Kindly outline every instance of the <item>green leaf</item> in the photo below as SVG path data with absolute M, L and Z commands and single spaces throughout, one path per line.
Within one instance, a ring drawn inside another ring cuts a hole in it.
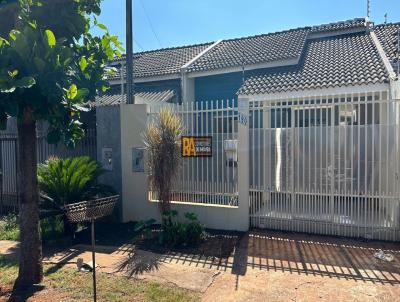
M 15 87 L 20 88 L 29 88 L 36 84 L 36 82 L 34 78 L 32 77 L 24 77 L 15 81 Z
M 67 98 L 71 100 L 72 100 L 77 96 L 78 90 L 76 85 L 74 84 L 72 84 L 69 88 L 67 92 Z
M 15 41 L 17 37 L 18 34 L 19 36 L 20 32 L 20 31 L 14 29 L 10 31 L 9 36 L 11 39 Z
M 38 28 L 37 27 L 37 22 L 34 20 L 31 22 L 28 21 L 28 24 L 34 29 Z
M 48 46 L 53 47 L 56 45 L 56 39 L 54 34 L 51 30 L 47 29 L 48 30 L 45 30 L 46 39 L 47 39 Z
M 8 75 L 12 78 L 16 78 L 14 77 L 18 75 L 18 70 L 14 70 L 12 71 L 8 71 Z
M 85 88 L 81 88 L 83 89 L 78 89 L 77 96 L 76 94 L 76 99 L 82 99 L 86 97 L 89 93 L 89 89 Z
M 97 27 L 98 27 L 103 30 L 106 31 L 108 31 L 108 29 L 104 24 L 97 22 L 96 23 Z
M 5 39 L 1 37 L 0 38 L 0 45 L 1 47 L 4 43 L 6 45 L 10 45 L 8 41 Z
M 84 72 L 88 64 L 88 63 L 85 57 L 82 56 L 79 61 L 79 65 L 82 72 Z

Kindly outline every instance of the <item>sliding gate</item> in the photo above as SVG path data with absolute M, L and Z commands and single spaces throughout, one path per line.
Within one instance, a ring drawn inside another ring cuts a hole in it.
M 387 92 L 306 98 L 296 98 L 274 101 L 250 101 L 249 153 L 250 157 L 250 225 L 256 227 L 314 233 L 391 240 L 399 240 L 400 203 L 399 164 L 399 101 L 388 100 Z

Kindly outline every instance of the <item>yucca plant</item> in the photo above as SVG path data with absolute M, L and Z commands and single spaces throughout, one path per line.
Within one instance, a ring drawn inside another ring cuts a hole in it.
M 52 200 L 53 205 L 60 208 L 67 204 L 73 203 L 94 198 L 97 195 L 107 195 L 107 191 L 111 191 L 110 187 L 96 184 L 97 177 L 102 173 L 102 170 L 96 161 L 87 156 L 82 156 L 78 157 L 61 159 L 53 157 L 48 159 L 46 162 L 38 166 L 38 182 L 41 193 L 45 195 L 47 200 Z
M 164 226 L 167 222 L 164 215 L 170 211 L 170 205 L 172 182 L 178 171 L 180 163 L 180 139 L 183 127 L 180 118 L 170 108 L 166 107 L 161 109 L 159 114 L 155 121 L 150 124 L 143 135 L 146 150 L 148 154 L 147 161 L 149 172 L 149 178 L 151 187 L 158 195 L 160 210 Z

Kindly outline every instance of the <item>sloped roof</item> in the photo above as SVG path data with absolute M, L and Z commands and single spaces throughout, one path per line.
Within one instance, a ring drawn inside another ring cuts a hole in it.
M 176 74 L 180 74 L 180 68 L 205 49 L 212 44 L 211 42 L 202 44 L 162 49 L 137 53 L 134 56 L 134 76 L 138 78 L 157 76 Z M 119 68 L 117 72 L 111 79 L 118 79 L 121 77 Z M 125 61 L 127 57 L 123 56 L 114 62 Z M 125 70 L 124 72 L 124 78 L 125 76 Z
M 382 83 L 388 80 L 388 75 L 376 47 L 369 34 L 370 25 L 364 17 L 350 20 L 300 28 L 279 32 L 228 40 L 223 40 L 205 53 L 187 67 L 186 72 L 199 72 L 228 69 L 245 66 L 245 83 L 240 89 L 238 94 L 253 94 L 328 87 L 357 85 L 373 83 Z M 179 75 L 181 67 L 189 62 L 213 43 L 200 44 L 145 52 L 135 54 L 134 58 L 135 78 L 141 78 L 168 75 Z M 392 63 L 395 64 L 397 57 L 397 33 L 400 23 L 377 25 L 373 29 Z M 281 66 L 272 68 L 265 68 L 272 62 L 271 66 Z M 120 78 L 120 73 L 113 78 Z M 118 61 L 125 60 L 124 56 Z M 249 70 L 252 65 L 253 71 Z
M 398 48 L 398 31 L 400 28 L 400 22 L 398 23 L 390 23 L 385 25 L 383 24 L 375 26 L 374 30 L 379 40 L 389 59 L 394 66 L 397 62 L 398 54 L 397 52 Z
M 292 29 L 284 31 L 253 36 L 224 40 L 193 63 L 187 69 L 188 72 L 204 71 L 233 67 L 293 59 L 298 59 L 303 50 L 307 36 L 310 33 L 343 30 L 351 28 L 365 27 L 365 18 L 356 18 L 356 19 L 300 28 Z M 198 55 L 207 48 L 213 44 L 213 42 L 207 43 L 141 52 L 134 54 L 134 69 L 136 78 L 140 78 L 178 74 L 180 73 L 180 68 Z M 119 79 L 121 76 L 119 69 L 116 74 L 110 79 Z M 113 61 L 115 63 L 127 60 L 125 56 Z
M 320 38 L 307 41 L 303 55 L 298 65 L 287 67 L 265 69 L 249 73 L 247 78 L 238 93 L 241 94 L 263 94 L 297 90 L 343 86 L 358 85 L 372 83 L 384 83 L 388 78 L 388 74 L 369 33 L 358 33 L 324 38 Z
M 149 104 L 149 105 L 158 103 L 169 102 L 176 96 L 176 92 L 172 89 L 151 89 L 147 88 L 147 89 L 142 90 L 135 93 L 135 103 L 140 104 Z M 121 95 L 121 90 L 119 86 L 109 89 L 103 96 L 96 97 L 96 101 L 91 104 L 93 106 L 109 106 L 122 104 L 126 104 L 126 94 Z
M 275 33 L 255 36 L 237 39 L 224 40 L 187 68 L 189 72 L 212 70 L 216 69 L 261 63 L 297 58 L 301 55 L 307 35 L 310 29 L 304 28 Z
M 313 32 L 317 32 L 336 31 L 350 29 L 358 28 L 362 27 L 366 27 L 366 19 L 364 18 L 356 18 L 350 20 L 334 22 L 332 23 L 323 24 L 311 27 L 311 31 Z
M 311 33 L 329 32 L 358 28 L 366 28 L 366 22 L 364 17 L 355 19 L 309 27 L 300 28 L 279 32 L 228 40 L 224 40 L 210 51 L 194 62 L 188 69 L 189 72 L 204 71 L 224 68 L 244 66 L 248 65 L 293 59 L 298 59 L 303 51 L 307 37 Z

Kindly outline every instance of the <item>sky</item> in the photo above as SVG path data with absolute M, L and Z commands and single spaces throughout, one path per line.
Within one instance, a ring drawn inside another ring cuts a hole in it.
M 367 0 L 133 0 L 133 18 L 134 52 L 208 42 L 220 39 L 234 38 L 285 30 L 293 28 L 322 24 L 366 16 L 367 6 Z M 103 0 L 102 7 L 102 12 L 98 20 L 107 25 L 112 34 L 119 36 L 121 42 L 125 43 L 125 0 Z M 370 18 L 376 24 L 384 22 L 386 12 L 388 22 L 400 22 L 400 0 L 370 0 L 371 13 Z

